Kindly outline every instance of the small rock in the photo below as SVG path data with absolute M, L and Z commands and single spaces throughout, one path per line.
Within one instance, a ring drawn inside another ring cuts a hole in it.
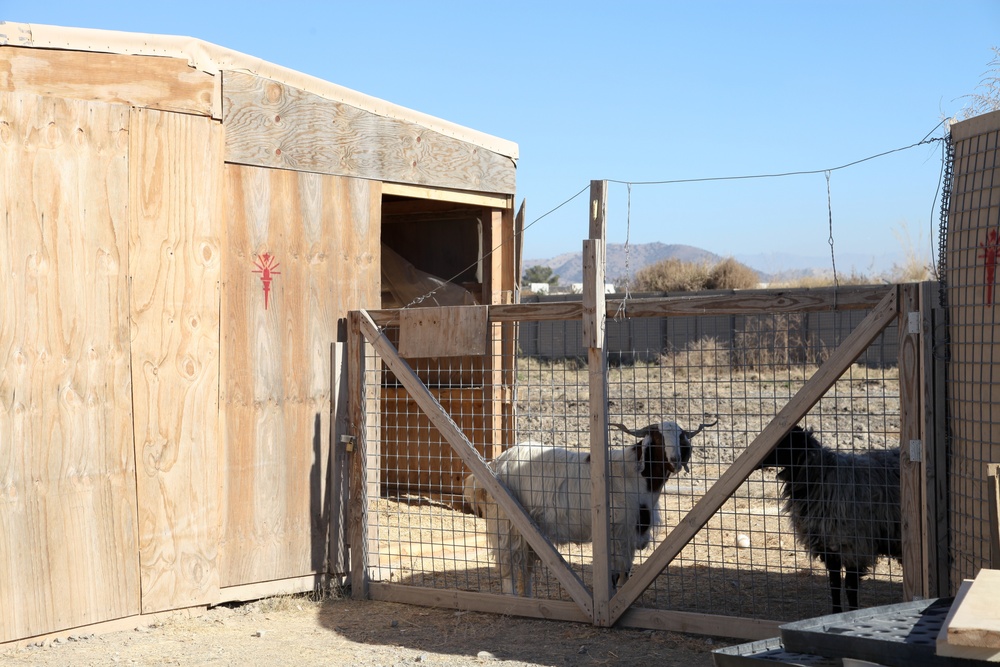
M 396 628 L 399 624 L 397 619 L 396 621 L 395 619 L 391 621 L 390 625 L 392 628 Z
M 254 632 L 252 636 L 261 638 L 265 636 L 265 630 L 256 630 L 258 631 Z
M 585 654 L 587 653 L 587 649 L 586 645 L 582 645 L 578 648 L 577 653 L 580 654 Z
M 495 655 L 488 651 L 481 651 L 477 653 L 477 659 L 484 660 L 495 660 L 497 659 Z
M 424 654 L 422 654 L 417 656 L 414 659 L 415 662 L 422 663 L 426 661 L 428 657 Z
M 738 534 L 736 542 L 738 548 L 746 548 L 750 547 L 751 543 L 749 536 L 745 534 Z

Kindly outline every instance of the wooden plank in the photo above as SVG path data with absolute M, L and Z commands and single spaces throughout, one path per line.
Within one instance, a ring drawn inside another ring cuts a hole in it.
M 384 194 L 427 200 L 468 204 L 473 206 L 511 210 L 513 206 L 513 196 L 472 192 L 442 188 L 423 187 L 405 184 L 385 182 L 382 186 Z
M 362 311 L 360 326 L 365 337 L 453 448 L 476 478 L 479 485 L 483 487 L 497 503 L 514 526 L 522 535 L 570 596 L 588 616 L 592 616 L 592 603 L 590 595 L 577 575 L 568 565 L 561 555 L 540 531 L 518 502 L 490 471 L 468 440 L 451 418 L 424 386 L 367 315 Z
M 132 384 L 136 446 L 142 612 L 147 613 L 217 602 L 220 584 L 218 563 L 220 490 L 219 427 L 219 322 L 223 208 L 222 127 L 210 118 L 134 108 L 131 119 L 130 144 L 130 291 L 132 330 Z
M 990 522 L 990 534 L 991 564 L 994 569 L 1000 569 L 1000 464 L 987 464 L 987 493 L 989 502 Z
M 924 452 L 922 487 L 923 499 L 924 560 L 927 571 L 927 598 L 946 597 L 951 595 L 947 580 L 947 547 L 948 517 L 946 491 L 947 487 L 946 441 L 945 430 L 943 360 L 938 360 L 935 353 L 938 331 L 935 323 L 943 313 L 938 300 L 939 283 L 932 281 L 920 283 L 920 320 L 921 332 L 919 344 L 921 400 L 920 421 L 920 435 Z
M 488 306 L 453 306 L 404 309 L 400 314 L 399 354 L 404 358 L 425 357 L 450 357 L 468 355 L 482 356 L 487 353 L 487 336 Z
M 199 606 L 148 614 L 127 616 L 115 619 L 33 636 L 9 642 L 0 642 L 0 651 L 12 651 L 39 644 L 48 645 L 51 641 L 56 639 L 67 640 L 71 636 L 79 637 L 89 635 L 100 635 L 118 632 L 134 632 L 141 628 L 146 628 L 157 625 L 161 625 L 168 621 L 175 621 L 186 618 L 196 618 L 203 615 L 208 606 Z
M 919 347 L 924 328 L 918 326 L 916 331 L 909 331 L 911 316 L 920 323 L 918 284 L 911 283 L 900 286 L 899 319 L 899 351 L 898 356 L 900 407 L 900 480 L 903 592 L 905 600 L 927 597 L 928 581 L 924 558 L 924 549 L 927 539 L 923 517 L 923 462 L 924 456 L 921 438 L 921 402 L 924 387 L 920 381 L 921 359 Z
M 1000 651 L 995 648 L 967 646 L 949 643 L 948 631 L 955 615 L 964 603 L 974 581 L 968 578 L 961 583 L 948 614 L 944 620 L 936 641 L 936 654 L 941 656 L 962 658 L 982 662 L 1000 662 Z
M 877 306 L 885 294 L 885 286 L 781 290 L 744 290 L 723 294 L 701 294 L 680 297 L 676 296 L 645 299 L 629 299 L 628 312 L 630 318 L 664 317 L 690 315 L 727 315 L 812 312 L 824 312 L 834 308 L 838 310 L 868 310 Z M 493 305 L 490 310 L 490 320 L 494 322 L 517 321 L 582 320 L 582 303 L 578 301 Z M 369 310 L 369 315 L 378 326 L 398 324 L 399 310 Z M 606 299 L 606 314 L 611 318 L 620 310 L 623 299 Z
M 528 617 L 550 620 L 590 623 L 592 619 L 583 613 L 578 605 L 568 601 L 548 600 L 456 590 L 435 589 L 406 585 L 372 582 L 371 587 L 371 599 L 416 605 Z
M 986 648 L 1000 650 L 1000 615 L 996 614 L 997 602 L 1000 597 L 1000 571 L 983 568 L 971 583 L 964 598 L 960 601 L 956 599 L 952 606 L 956 608 L 945 628 L 948 645 Z
M 128 107 L 0 92 L 0 218 L 4 221 L 0 245 L 0 485 L 0 643 L 137 614 L 140 607 L 131 388 L 129 375 L 128 234 Z
M 337 340 L 338 319 L 353 305 L 377 302 L 379 278 L 377 222 L 377 184 L 316 174 L 226 165 L 228 236 L 224 251 L 223 316 L 223 409 L 225 414 L 223 544 L 220 570 L 223 587 L 305 575 L 326 569 L 327 526 L 324 508 L 329 457 L 332 369 L 330 341 Z
M 17 47 L 0 45 L 0 91 L 21 93 L 88 101 L 96 101 L 207 116 L 211 116 L 215 77 L 189 66 L 186 59 Z
M 757 619 L 665 610 L 638 608 L 632 607 L 619 618 L 616 627 L 628 627 L 716 636 L 748 640 L 755 640 L 771 638 L 779 635 L 782 622 Z
M 675 557 L 749 476 L 785 433 L 809 411 L 870 344 L 897 316 L 897 288 L 891 287 L 880 303 L 843 342 L 804 384 L 774 418 L 695 505 L 674 529 L 670 531 L 645 562 L 635 569 L 633 575 L 612 599 L 610 604 L 611 620 L 613 624 Z
M 225 71 L 223 75 L 224 123 L 226 127 L 226 160 L 234 163 L 314 172 L 425 186 L 501 194 L 514 194 L 516 173 L 514 161 L 505 156 L 404 120 L 385 117 L 270 80 L 238 72 Z
M 381 217 L 381 188 L 378 182 L 350 181 L 340 199 L 348 207 L 340 213 L 337 224 L 349 226 L 352 231 L 339 234 L 338 261 L 333 263 L 335 292 L 326 296 L 338 322 L 337 341 L 331 344 L 333 367 L 331 371 L 332 387 L 331 486 L 329 511 L 330 521 L 330 541 L 328 567 L 332 574 L 345 574 L 352 571 L 350 565 L 353 554 L 349 550 L 352 529 L 349 502 L 351 495 L 355 455 L 348 451 L 348 443 L 341 440 L 365 436 L 355 426 L 364 423 L 366 403 L 359 402 L 362 390 L 364 361 L 355 357 L 358 331 L 349 327 L 349 309 L 356 304 L 380 305 L 379 286 L 369 280 L 380 267 L 380 234 L 374 233 Z M 377 405 L 373 404 L 367 415 L 377 414 Z M 376 415 L 370 427 L 378 425 Z
M 300 577 L 222 588 L 219 594 L 219 602 L 251 601 L 271 597 L 314 592 L 322 589 L 326 582 L 326 576 L 321 574 L 314 574 Z
M 591 465 L 591 507 L 592 515 L 594 624 L 603 627 L 610 626 L 609 603 L 613 590 L 610 570 L 609 503 L 608 485 L 607 416 L 608 393 L 605 339 L 606 333 L 606 313 L 604 283 L 607 181 L 592 181 L 590 195 L 589 238 L 583 241 L 583 327 L 583 341 L 587 349 L 588 363 L 589 421 Z
M 354 599 L 366 599 L 369 594 L 369 573 L 367 540 L 369 495 L 368 472 L 368 453 L 369 447 L 366 424 L 365 342 L 360 330 L 360 316 L 357 311 L 349 314 L 348 333 L 348 357 L 350 384 L 350 418 L 354 439 L 351 447 L 350 486 L 351 492 L 348 531 L 350 554 L 351 594 Z

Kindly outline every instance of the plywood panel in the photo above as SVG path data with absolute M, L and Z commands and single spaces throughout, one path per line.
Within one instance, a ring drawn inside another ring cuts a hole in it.
M 215 77 L 190 67 L 184 59 L 2 46 L 0 50 L 0 90 L 82 100 L 92 100 L 211 116 Z
M 0 642 L 136 614 L 140 610 L 128 347 L 127 250 L 128 107 L 0 93 L 0 273 L 0 547 Z
M 223 115 L 226 128 L 226 160 L 235 163 L 309 171 L 418 185 L 512 195 L 515 191 L 515 163 L 508 157 L 407 121 L 381 116 L 273 81 L 238 72 L 224 71 L 223 76 Z
M 222 125 L 204 117 L 137 109 L 132 112 L 130 251 L 133 375 L 142 590 L 142 612 L 147 613 L 216 602 L 219 591 L 218 561 L 220 486 L 219 435 L 219 328 L 222 204 Z
M 349 309 L 376 306 L 379 299 L 379 184 L 315 174 L 230 165 L 226 167 L 228 237 L 224 250 L 223 338 L 224 488 L 222 586 L 233 586 L 324 571 L 326 548 L 326 488 L 331 406 L 331 378 L 337 338 L 337 322 Z

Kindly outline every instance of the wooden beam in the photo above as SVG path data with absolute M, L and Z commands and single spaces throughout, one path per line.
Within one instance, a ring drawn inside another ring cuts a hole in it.
M 349 485 L 351 491 L 348 521 L 348 534 L 350 554 L 351 594 L 354 599 L 366 599 L 369 594 L 369 579 L 367 534 L 369 497 L 368 492 L 368 448 L 366 421 L 366 403 L 364 374 L 365 370 L 365 342 L 361 331 L 360 314 L 356 311 L 349 313 L 348 328 L 348 344 L 349 408 L 351 429 L 354 434 L 354 441 L 348 449 L 352 450 Z M 378 467 L 373 472 L 377 479 Z
M 474 611 L 552 620 L 586 623 L 591 624 L 592 618 L 584 613 L 576 603 L 567 601 L 549 600 L 448 589 L 437 589 L 390 583 L 381 584 L 372 582 L 371 587 L 371 599 L 440 608 L 451 608 L 466 611 Z
M 6 45 L 0 47 L 0 91 L 125 105 L 206 116 L 211 116 L 216 76 L 191 68 L 186 60 L 175 58 L 17 47 Z
M 606 311 L 604 287 L 606 211 L 607 181 L 592 181 L 589 228 L 590 238 L 583 242 L 583 324 L 583 340 L 588 352 L 589 418 L 591 464 L 591 505 L 592 515 L 594 623 L 605 628 L 610 625 L 608 606 L 613 587 L 609 570 L 611 548 L 609 537 L 609 500 L 607 474 L 608 467 L 607 435 L 608 431 L 606 406 L 608 398 L 605 339 L 606 329 Z
M 923 336 L 922 315 L 919 311 L 919 291 L 916 282 L 900 286 L 898 353 L 900 404 L 900 481 L 903 588 L 904 600 L 927 597 L 928 584 L 924 556 L 924 547 L 928 543 L 923 516 L 924 497 L 923 466 L 924 455 L 921 437 L 921 407 L 923 385 L 920 381 L 920 341 Z
M 926 497 L 928 510 L 927 521 L 934 529 L 928 533 L 933 539 L 928 565 L 936 570 L 936 577 L 932 575 L 932 585 L 930 595 L 934 597 L 946 597 L 951 595 L 949 551 L 950 528 L 948 464 L 949 455 L 946 380 L 947 359 L 937 351 L 943 349 L 946 333 L 946 310 L 937 295 L 939 284 L 927 282 L 923 304 L 931 304 L 926 308 L 930 314 L 932 336 L 925 338 L 925 369 L 929 369 L 932 376 L 927 382 L 931 387 L 933 397 L 931 405 L 925 408 L 925 440 L 929 441 L 928 458 L 925 467 L 934 476 L 928 476 Z
M 516 164 L 510 158 L 473 144 L 434 131 L 412 122 L 382 116 L 271 80 L 235 71 L 223 71 L 224 124 L 226 129 L 226 160 L 235 163 L 355 177 L 380 181 L 508 195 L 515 193 Z
M 466 437 L 405 361 L 399 357 L 391 343 L 377 327 L 365 311 L 359 311 L 357 315 L 362 333 L 403 386 L 475 476 L 478 484 L 485 489 L 496 502 L 570 596 L 588 616 L 592 616 L 592 598 L 579 578 L 540 530 L 509 491 L 492 473 Z
M 989 538 L 991 550 L 991 568 L 1000 570 L 1000 464 L 992 463 L 987 465 L 987 489 L 990 517 L 990 531 Z
M 513 195 L 501 195 L 431 187 L 385 182 L 382 187 L 384 195 L 393 195 L 418 199 L 466 204 L 473 206 L 511 210 L 513 206 Z
M 622 614 L 615 627 L 628 627 L 726 637 L 749 640 L 767 639 L 779 635 L 782 622 L 748 618 L 666 610 L 633 608 Z
M 872 342 L 897 316 L 897 288 L 891 287 L 877 306 L 829 357 L 774 418 L 666 537 L 611 600 L 611 623 L 615 622 L 661 572 L 680 552 L 747 478 L 792 426 L 802 418 Z

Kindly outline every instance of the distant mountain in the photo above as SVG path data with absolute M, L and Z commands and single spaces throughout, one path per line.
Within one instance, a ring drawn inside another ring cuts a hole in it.
M 614 282 L 627 275 L 634 276 L 639 269 L 670 258 L 675 258 L 685 262 L 699 262 L 716 263 L 724 258 L 703 249 L 687 245 L 655 243 L 622 245 L 609 242 L 606 251 L 606 282 Z M 554 274 L 559 276 L 560 283 L 567 284 L 582 281 L 582 252 L 562 254 L 549 259 L 525 259 L 522 263 L 522 271 L 534 266 L 545 266 L 551 268 Z

